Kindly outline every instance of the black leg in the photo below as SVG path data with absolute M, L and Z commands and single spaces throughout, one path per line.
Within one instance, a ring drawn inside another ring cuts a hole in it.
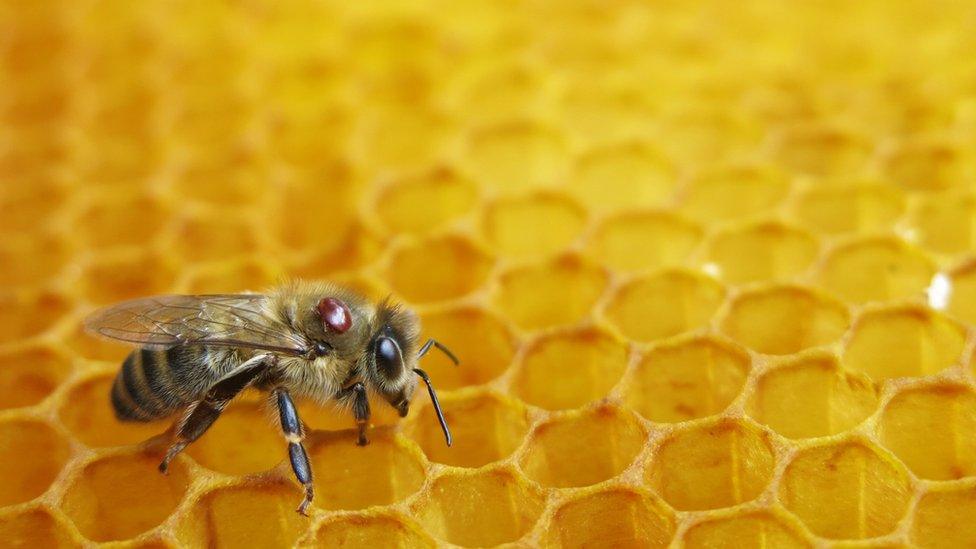
M 353 410 L 358 429 L 358 445 L 363 446 L 370 444 L 366 434 L 371 413 L 370 407 L 365 387 L 361 382 L 357 382 L 346 390 L 354 392 Z
M 446 355 L 455 365 L 459 365 L 459 359 L 444 345 L 438 341 L 433 339 L 428 339 L 422 346 L 418 352 L 418 358 L 421 358 L 427 354 L 431 347 L 435 347 Z
M 304 432 L 294 403 L 286 389 L 282 388 L 274 389 L 274 394 L 279 412 L 281 426 L 288 444 L 289 458 L 293 471 L 298 481 L 304 486 L 305 492 L 304 498 L 297 509 L 298 513 L 308 516 L 307 508 L 311 503 L 314 495 L 313 491 L 312 474 L 308 456 L 302 442 L 304 438 Z
M 266 370 L 268 362 L 268 355 L 262 355 L 249 360 L 214 384 L 201 400 L 192 405 L 177 424 L 175 441 L 171 444 L 158 468 L 163 473 L 167 472 L 169 463 L 187 446 L 204 434 L 220 415 L 223 410 L 232 399 L 255 380 L 255 378 Z

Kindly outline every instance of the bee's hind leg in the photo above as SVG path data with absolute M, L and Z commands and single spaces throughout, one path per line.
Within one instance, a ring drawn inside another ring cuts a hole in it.
M 160 472 L 167 473 L 169 464 L 181 451 L 204 434 L 217 419 L 230 401 L 245 388 L 253 382 L 256 377 L 265 371 L 268 356 L 262 355 L 246 362 L 213 385 L 203 398 L 192 405 L 176 425 L 176 439 L 170 446 L 158 467 Z
M 298 481 L 304 486 L 305 492 L 304 498 L 297 509 L 298 513 L 308 516 L 308 508 L 312 501 L 314 494 L 313 490 L 312 473 L 307 453 L 302 443 L 304 439 L 304 432 L 302 428 L 302 424 L 293 401 L 287 390 L 283 388 L 276 388 L 273 393 L 278 409 L 282 429 L 288 443 L 289 459 L 294 473 Z

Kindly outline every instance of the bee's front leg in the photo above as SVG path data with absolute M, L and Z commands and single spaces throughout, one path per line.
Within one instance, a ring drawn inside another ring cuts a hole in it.
M 307 453 L 302 443 L 304 439 L 304 431 L 294 403 L 287 389 L 278 387 L 273 392 L 279 413 L 281 426 L 288 444 L 289 458 L 293 471 L 298 481 L 305 487 L 305 497 L 297 509 L 298 513 L 308 516 L 307 510 L 313 499 L 314 494 L 311 467 Z
M 367 437 L 367 432 L 371 411 L 366 389 L 362 382 L 355 382 L 342 390 L 339 395 L 339 398 L 347 397 L 351 393 L 353 414 L 358 428 L 358 445 L 363 446 L 368 445 L 369 441 Z

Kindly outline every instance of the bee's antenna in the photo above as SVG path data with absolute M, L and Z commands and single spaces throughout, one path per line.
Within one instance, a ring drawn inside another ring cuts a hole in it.
M 437 417 L 446 439 L 446 443 L 449 448 L 452 444 L 452 437 L 448 426 L 443 414 L 438 398 L 427 373 L 419 368 L 415 368 L 413 371 L 425 382 Z
M 446 355 L 454 364 L 456 366 L 460 364 L 460 362 L 456 355 L 448 348 L 437 340 L 432 339 L 428 339 L 418 352 L 418 358 L 421 358 L 427 354 L 431 347 L 435 347 Z

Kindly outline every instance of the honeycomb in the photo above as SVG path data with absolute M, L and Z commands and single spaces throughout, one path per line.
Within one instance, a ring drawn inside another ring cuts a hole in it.
M 638 2 L 630 0 L 212 1 L 16 0 L 0 4 L 0 543 L 17 547 L 389 546 L 702 547 L 976 547 L 976 254 L 976 6 L 960 0 Z M 418 398 L 405 421 L 377 402 L 371 446 L 357 447 L 350 417 L 303 404 L 318 497 L 310 520 L 293 512 L 301 495 L 285 461 L 285 444 L 258 395 L 245 395 L 162 476 L 155 471 L 169 423 L 119 424 L 108 407 L 108 387 L 127 349 L 84 336 L 79 321 L 96 306 L 146 294 L 256 291 L 290 276 L 337 280 L 377 297 L 391 294 L 421 314 L 425 335 L 439 338 L 463 359 L 458 369 L 436 354 L 425 359 L 457 441 L 447 449 L 427 398 Z

